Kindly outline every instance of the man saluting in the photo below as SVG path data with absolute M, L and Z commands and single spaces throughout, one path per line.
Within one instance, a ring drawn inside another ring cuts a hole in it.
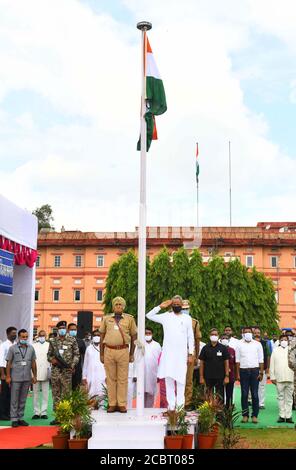
M 170 411 L 177 407 L 184 406 L 185 398 L 185 389 L 187 368 L 187 364 L 192 364 L 194 360 L 194 339 L 192 327 L 192 318 L 182 312 L 182 307 L 183 301 L 181 296 L 175 295 L 172 299 L 164 302 L 150 311 L 146 316 L 150 320 L 162 324 L 164 333 L 163 348 L 159 366 L 158 375 L 160 379 L 165 378 L 168 407 Z M 172 311 L 158 315 L 159 310 L 171 307 Z M 177 396 L 175 394 L 175 381 L 176 383 Z

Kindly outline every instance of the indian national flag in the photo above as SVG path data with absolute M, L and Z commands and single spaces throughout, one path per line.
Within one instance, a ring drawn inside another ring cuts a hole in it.
M 146 109 L 145 118 L 147 125 L 147 151 L 149 150 L 152 140 L 157 140 L 157 131 L 156 127 L 155 116 L 163 114 L 167 109 L 166 99 L 164 87 L 156 64 L 148 38 L 145 31 L 144 36 L 144 62 L 145 66 L 144 69 L 146 84 Z M 137 146 L 138 151 L 140 149 L 140 140 Z
M 198 153 L 198 143 L 196 143 L 196 181 L 198 184 L 199 180 L 199 168 Z

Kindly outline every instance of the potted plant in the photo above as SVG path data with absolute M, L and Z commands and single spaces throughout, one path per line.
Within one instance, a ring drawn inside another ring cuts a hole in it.
M 206 401 L 198 407 L 198 447 L 201 449 L 208 449 L 213 447 L 215 443 L 216 436 L 213 432 L 213 428 L 216 423 L 216 418 L 215 413 L 209 402 Z
M 68 440 L 70 437 L 70 432 L 72 428 L 72 421 L 74 417 L 73 410 L 72 412 L 71 404 L 70 400 L 62 399 L 57 405 L 54 413 L 56 421 L 59 423 L 59 427 L 57 435 L 52 436 L 53 448 L 56 449 L 68 449 Z
M 177 410 L 168 410 L 167 414 L 169 427 L 170 429 L 170 435 L 165 436 L 165 448 L 170 449 L 180 449 L 182 448 L 183 436 L 179 435 L 177 427 L 178 427 L 178 414 Z
M 193 434 L 189 434 L 188 432 L 190 425 L 190 424 L 186 419 L 186 412 L 184 408 L 183 407 L 178 410 L 177 411 L 177 434 L 181 436 L 182 436 L 182 449 L 192 449 L 193 439 Z
M 93 421 L 91 416 L 92 406 L 91 402 L 89 399 L 88 394 L 84 387 L 79 387 L 71 392 L 68 398 L 71 404 L 71 408 L 73 415 L 71 422 L 73 435 L 72 439 L 68 440 L 69 449 L 78 448 L 87 448 L 87 441 L 90 434 L 90 426 Z
M 235 412 L 233 405 L 228 408 L 229 409 L 225 408 L 219 413 L 217 418 L 219 422 L 220 426 L 222 430 L 222 444 L 224 449 L 230 449 L 234 447 L 238 443 L 241 438 L 239 434 L 234 427 L 234 423 L 240 418 L 241 414 L 240 412 Z

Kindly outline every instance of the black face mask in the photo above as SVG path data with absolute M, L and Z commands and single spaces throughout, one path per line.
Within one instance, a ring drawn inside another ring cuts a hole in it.
M 12 342 L 16 340 L 17 336 L 18 335 L 11 335 L 10 338 L 11 343 Z
M 176 313 L 178 313 L 182 310 L 182 306 L 172 306 L 172 310 Z

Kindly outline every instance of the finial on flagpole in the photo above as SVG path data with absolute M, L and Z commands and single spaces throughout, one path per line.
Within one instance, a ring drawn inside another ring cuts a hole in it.
M 146 21 L 142 21 L 138 23 L 137 24 L 137 28 L 142 31 L 147 31 L 151 29 L 152 27 L 152 23 Z

